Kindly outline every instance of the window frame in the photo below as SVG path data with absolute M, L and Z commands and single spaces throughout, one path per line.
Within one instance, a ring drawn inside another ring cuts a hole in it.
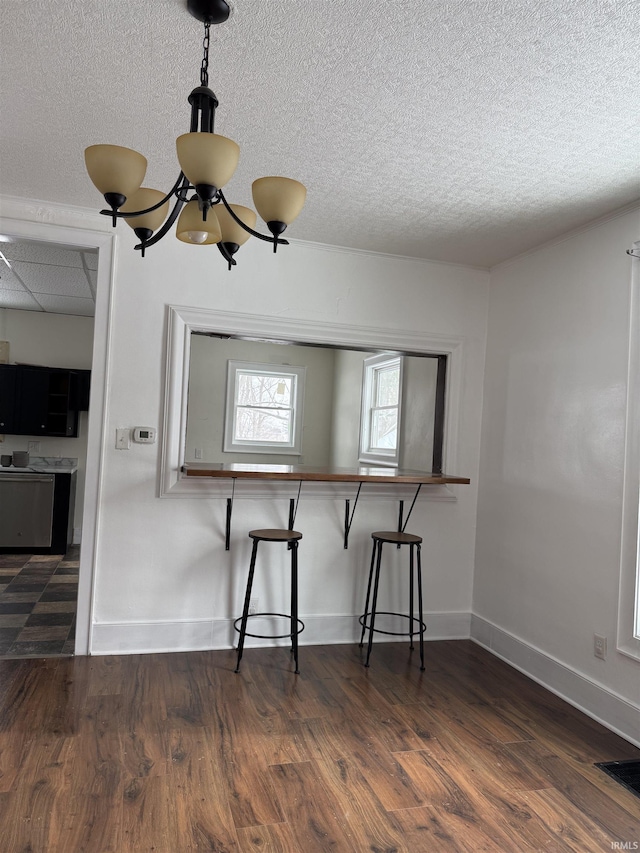
M 384 451 L 379 449 L 375 450 L 370 450 L 371 419 L 373 410 L 378 408 L 374 403 L 373 397 L 376 387 L 376 373 L 386 367 L 397 364 L 399 368 L 399 382 L 398 397 L 397 410 L 397 435 L 399 439 L 402 424 L 403 392 L 403 370 L 404 358 L 401 353 L 381 353 L 364 359 L 363 368 L 359 445 L 358 458 L 360 462 L 379 466 L 398 467 L 400 463 L 400 440 L 397 441 L 395 450 Z
M 461 337 L 420 332 L 410 329 L 393 329 L 339 324 L 234 312 L 167 304 L 165 332 L 165 379 L 162 400 L 162 428 L 159 432 L 160 467 L 157 485 L 157 496 L 164 500 L 227 498 L 227 487 L 222 478 L 188 477 L 184 471 L 186 446 L 185 441 L 187 420 L 191 337 L 195 333 L 289 343 L 365 351 L 381 350 L 415 356 L 437 358 L 439 366 L 435 421 L 436 444 L 434 449 L 433 472 L 440 473 L 445 468 L 455 472 L 458 466 L 464 378 L 468 341 Z M 286 482 L 279 484 L 257 481 L 250 486 L 243 486 L 244 495 L 270 499 L 275 494 L 288 494 Z M 334 484 L 308 484 L 309 493 L 322 497 L 352 497 L 350 489 Z M 457 500 L 456 486 L 435 486 L 422 488 L 421 499 Z M 406 495 L 406 487 L 379 486 L 385 494 Z M 368 491 L 373 493 L 377 486 L 372 485 Z
M 294 366 L 287 364 L 275 364 L 243 361 L 228 359 L 227 364 L 227 377 L 225 401 L 223 452 L 228 453 L 280 454 L 300 456 L 302 452 L 303 416 L 306 367 Z M 234 436 L 237 408 L 237 377 L 239 373 L 253 373 L 266 376 L 271 375 L 294 377 L 291 409 L 292 415 L 291 439 L 288 443 L 264 442 L 244 440 L 236 440 Z
M 636 241 L 632 248 L 630 307 L 629 314 L 629 346 L 623 495 L 617 637 L 617 648 L 621 653 L 640 661 L 640 241 Z

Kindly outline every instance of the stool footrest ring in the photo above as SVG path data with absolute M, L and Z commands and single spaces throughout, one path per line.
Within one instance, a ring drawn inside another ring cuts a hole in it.
M 262 613 L 255 613 L 247 615 L 247 620 L 259 617 L 278 617 L 286 619 L 290 621 L 290 615 L 281 613 L 266 612 Z M 266 639 L 271 639 L 288 638 L 292 636 L 291 632 L 278 635 L 265 635 L 253 633 L 246 631 L 244 636 Z M 303 631 L 305 627 L 304 623 L 301 619 L 297 619 L 298 629 L 293 633 L 299 634 Z M 241 629 L 238 624 L 242 622 L 242 617 L 238 617 L 234 622 L 234 628 L 236 632 L 240 633 Z
M 396 636 L 406 636 L 417 635 L 426 631 L 427 627 L 425 622 L 420 623 L 420 619 L 402 613 L 383 611 L 376 611 L 376 617 L 382 615 L 393 616 L 408 620 L 422 626 L 422 632 L 419 627 L 414 631 L 399 632 L 383 630 L 377 627 L 373 628 L 374 633 L 378 633 Z M 366 618 L 371 613 L 365 613 L 359 617 L 359 624 L 369 631 L 371 626 L 366 622 Z

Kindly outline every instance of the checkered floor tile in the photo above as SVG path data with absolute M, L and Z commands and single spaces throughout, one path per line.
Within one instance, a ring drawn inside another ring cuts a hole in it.
M 0 657 L 9 658 L 69 655 L 74 654 L 79 558 L 79 546 L 73 546 L 66 555 L 52 555 L 6 554 L 0 555 Z

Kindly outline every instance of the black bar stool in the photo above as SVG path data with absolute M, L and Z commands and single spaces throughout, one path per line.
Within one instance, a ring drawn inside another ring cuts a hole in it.
M 242 657 L 245 638 L 247 636 L 266 639 L 291 638 L 291 651 L 294 657 L 295 667 L 295 673 L 299 675 L 298 660 L 298 635 L 304 628 L 304 624 L 298 617 L 298 574 L 297 557 L 298 541 L 302 538 L 302 534 L 293 530 L 283 529 L 259 529 L 248 532 L 249 537 L 253 540 L 253 544 L 242 616 L 234 621 L 234 628 L 240 635 L 237 650 L 237 662 L 235 673 L 239 672 L 240 662 Z M 250 599 L 253 582 L 257 551 L 259 542 L 286 542 L 291 553 L 291 605 L 289 614 L 277 613 L 263 613 L 249 614 Z M 290 618 L 290 632 L 279 635 L 265 635 L 247 632 L 247 622 L 249 618 L 265 616 L 274 616 Z
M 424 671 L 424 644 L 423 639 L 426 626 L 423 620 L 422 582 L 421 563 L 421 537 L 409 533 L 390 531 L 379 531 L 372 533 L 373 547 L 364 614 L 359 619 L 362 629 L 359 647 L 363 646 L 365 630 L 369 630 L 368 646 L 365 667 L 369 666 L 374 631 L 383 634 L 410 637 L 410 648 L 413 649 L 413 635 L 419 632 L 420 656 L 421 664 L 420 669 Z M 383 542 L 399 546 L 409 545 L 410 555 L 409 577 L 410 595 L 409 615 L 385 611 L 377 611 L 377 602 Z M 404 618 L 409 620 L 409 632 L 385 631 L 374 626 L 377 614 Z M 414 618 L 414 548 L 417 552 L 417 576 L 419 619 Z M 373 581 L 373 599 L 369 611 L 372 583 Z M 414 631 L 414 622 L 419 624 L 418 630 Z

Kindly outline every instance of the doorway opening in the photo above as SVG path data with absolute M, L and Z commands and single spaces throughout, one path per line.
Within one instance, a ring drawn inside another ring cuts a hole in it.
M 22 473 L 55 481 L 52 515 L 55 532 L 48 545 L 30 547 L 31 538 L 20 548 L 0 547 L 0 657 L 28 657 L 90 653 L 94 573 L 104 417 L 104 393 L 109 331 L 108 320 L 112 281 L 113 235 L 56 225 L 0 218 L 0 251 L 0 357 L 0 361 L 20 371 L 25 365 L 55 381 L 49 390 L 48 406 L 62 408 L 40 424 L 5 427 L 0 450 L 5 462 L 17 452 L 28 453 L 27 465 L 18 468 L 11 462 L 0 467 L 0 478 L 12 471 L 20 489 Z M 62 379 L 69 374 L 90 374 L 90 388 L 82 402 L 77 395 L 60 403 Z M 67 530 L 60 532 L 62 509 Z M 18 401 L 33 398 L 33 394 L 15 397 Z

